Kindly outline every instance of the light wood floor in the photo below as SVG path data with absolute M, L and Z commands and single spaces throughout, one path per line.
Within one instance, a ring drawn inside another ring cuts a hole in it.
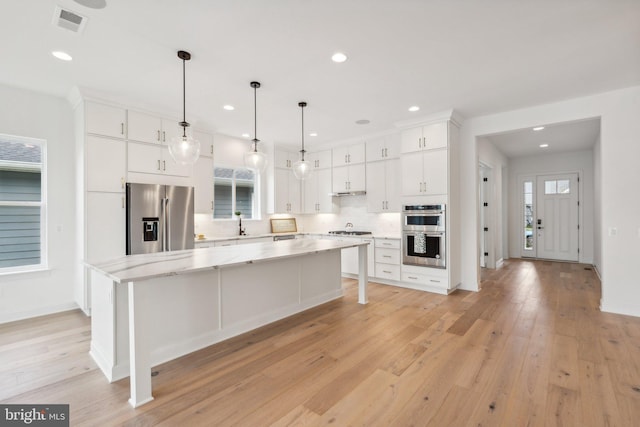
M 637 426 L 640 422 L 640 318 L 599 313 L 600 285 L 595 274 L 587 265 L 513 260 L 499 270 L 484 273 L 481 293 L 457 292 L 447 297 L 387 286 L 371 284 L 369 306 L 357 305 L 355 281 L 345 280 L 346 297 L 155 368 L 158 373 L 153 379 L 155 401 L 134 411 L 128 404 L 128 379 L 109 385 L 89 356 L 90 321 L 78 312 L 69 312 L 0 326 L 0 403 L 70 403 L 72 426 L 151 425 L 173 426 L 266 425 L 467 426 Z

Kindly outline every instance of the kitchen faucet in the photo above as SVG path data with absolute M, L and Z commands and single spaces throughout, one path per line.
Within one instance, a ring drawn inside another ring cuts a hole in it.
M 353 228 L 353 224 L 351 222 L 347 222 L 345 225 L 345 231 L 348 231 Z

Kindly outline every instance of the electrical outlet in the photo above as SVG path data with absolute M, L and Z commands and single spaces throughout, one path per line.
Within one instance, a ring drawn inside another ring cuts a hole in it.
M 617 234 L 617 228 L 613 227 L 610 227 L 608 231 L 608 235 L 611 237 L 616 236 Z

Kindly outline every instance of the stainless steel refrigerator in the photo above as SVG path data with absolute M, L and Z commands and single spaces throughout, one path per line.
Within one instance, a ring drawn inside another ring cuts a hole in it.
M 126 219 L 126 255 L 159 252 L 194 248 L 194 191 L 193 187 L 170 186 L 150 184 L 126 183 L 127 212 Z

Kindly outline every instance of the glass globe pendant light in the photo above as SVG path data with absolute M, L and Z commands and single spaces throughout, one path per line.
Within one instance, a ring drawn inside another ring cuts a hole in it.
M 183 62 L 183 121 L 178 124 L 183 128 L 183 132 L 182 136 L 173 137 L 169 143 L 168 149 L 170 154 L 176 163 L 183 165 L 193 165 L 198 159 L 200 152 L 200 143 L 191 136 L 186 135 L 186 128 L 191 125 L 186 120 L 186 101 L 185 62 L 191 59 L 191 53 L 182 50 L 178 51 L 177 55 Z
M 310 162 L 305 160 L 305 154 L 306 150 L 304 148 L 304 108 L 308 104 L 305 102 L 299 102 L 297 106 L 301 107 L 302 119 L 302 139 L 301 137 L 302 145 L 302 149 L 300 150 L 301 156 L 301 160 L 294 163 L 293 168 L 293 172 L 296 178 L 300 180 L 304 180 L 308 178 L 311 173 L 311 169 Z
M 257 99 L 256 90 L 261 86 L 259 82 L 250 82 L 250 86 L 254 89 L 254 130 L 253 149 L 248 152 L 244 155 L 244 159 L 245 165 L 249 168 L 254 169 L 261 173 L 266 169 L 267 163 L 267 159 L 265 154 L 257 150 L 259 139 L 257 139 Z

